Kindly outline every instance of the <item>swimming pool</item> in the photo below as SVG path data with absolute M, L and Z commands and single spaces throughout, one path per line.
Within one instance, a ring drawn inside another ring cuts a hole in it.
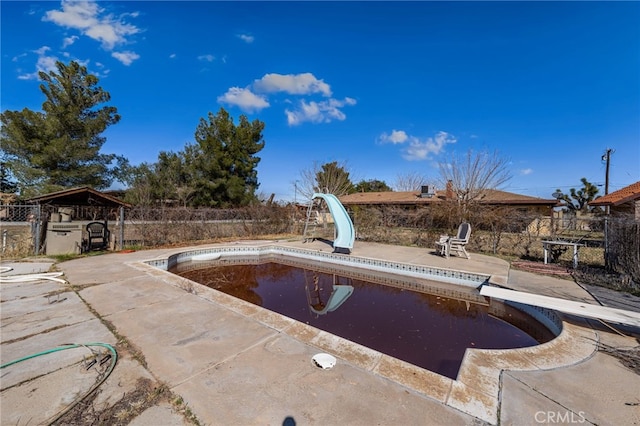
M 362 243 L 349 255 L 331 253 L 332 248 L 323 242 L 281 241 L 240 241 L 159 251 L 156 257 L 147 257 L 132 261 L 131 266 L 147 274 L 154 285 L 170 285 L 231 312 L 270 330 L 274 336 L 282 336 L 306 346 L 308 351 L 325 352 L 338 358 L 336 367 L 330 370 L 339 376 L 347 365 L 367 372 L 383 380 L 393 382 L 405 387 L 407 392 L 415 392 L 492 424 L 497 424 L 499 418 L 503 371 L 536 371 L 554 369 L 579 363 L 593 355 L 598 335 L 563 319 L 562 315 L 549 309 L 517 304 L 518 308 L 545 325 L 557 337 L 546 343 L 524 348 L 504 350 L 467 348 L 456 379 L 452 379 L 385 354 L 307 324 L 297 321 L 168 272 L 170 268 L 182 263 L 186 267 L 195 255 L 202 260 L 225 260 L 231 263 L 240 262 L 242 257 L 249 257 L 262 261 L 284 259 L 318 262 L 331 268 L 348 267 L 365 274 L 377 276 L 385 285 L 394 286 L 397 281 L 409 277 L 411 286 L 424 289 L 424 282 L 435 283 L 434 293 L 439 296 L 455 298 L 462 292 L 487 300 L 479 294 L 478 286 L 488 285 L 506 285 L 509 270 L 508 263 L 490 256 L 475 255 L 469 260 L 445 259 L 434 255 L 428 250 L 410 247 L 392 246 L 375 243 Z M 308 365 L 290 365 L 292 369 L 316 368 L 310 356 Z M 223 329 L 229 326 L 221 323 Z
M 196 253 L 182 253 L 170 261 L 169 271 L 301 322 L 450 378 L 455 378 L 467 348 L 499 349 L 529 347 L 551 340 L 556 335 L 537 320 L 515 308 L 480 296 L 475 287 L 486 280 L 485 276 L 455 275 L 431 268 L 427 271 L 391 262 L 373 265 L 376 270 L 362 268 L 369 262 L 356 258 L 348 268 L 345 263 L 355 258 L 342 256 L 340 264 L 318 259 L 310 252 L 308 257 L 283 255 L 279 252 L 242 249 L 224 252 Z M 440 281 L 434 281 L 433 277 L 445 277 Z

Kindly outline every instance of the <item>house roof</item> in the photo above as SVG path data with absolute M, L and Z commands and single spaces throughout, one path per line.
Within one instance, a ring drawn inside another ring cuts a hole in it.
M 367 192 L 355 193 L 338 197 L 343 205 L 427 205 L 435 203 L 440 203 L 446 199 L 446 191 L 437 191 L 433 197 L 421 197 L 420 191 L 409 191 L 397 192 Z M 544 199 L 518 194 L 497 190 L 485 190 L 482 198 L 481 203 L 496 205 L 544 205 L 553 206 L 557 205 L 557 199 Z
M 617 206 L 631 201 L 640 200 L 640 180 L 628 186 L 598 198 L 589 203 L 590 206 Z
M 419 191 L 399 192 L 394 192 L 389 191 L 385 192 L 360 192 L 342 196 L 339 199 L 343 205 L 361 205 L 384 204 L 391 204 L 395 205 L 402 204 L 406 205 L 421 204 L 430 204 L 437 200 L 435 197 L 431 198 L 421 198 Z
M 131 207 L 131 205 L 115 197 L 101 192 L 89 187 L 77 187 L 66 190 L 59 191 L 31 198 L 26 201 L 28 202 L 41 204 L 64 205 L 69 206 L 73 205 L 78 206 L 94 206 L 117 207 L 122 206 L 127 207 Z

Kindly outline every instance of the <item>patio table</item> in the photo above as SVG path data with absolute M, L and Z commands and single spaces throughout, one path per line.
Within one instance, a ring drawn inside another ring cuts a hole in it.
M 552 246 L 564 246 L 573 247 L 573 258 L 572 256 L 574 270 L 578 264 L 578 248 L 584 246 L 584 244 L 574 242 L 564 241 L 554 241 L 542 240 L 544 255 L 544 264 L 548 264 L 548 252 Z

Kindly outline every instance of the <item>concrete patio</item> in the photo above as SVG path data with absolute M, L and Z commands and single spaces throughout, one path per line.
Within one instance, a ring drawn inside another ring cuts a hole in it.
M 180 248 L 89 256 L 57 264 L 69 285 L 48 281 L 1 284 L 2 349 L 0 359 L 2 364 L 67 343 L 104 342 L 118 348 L 118 361 L 111 375 L 101 385 L 86 409 L 111 413 L 105 423 L 128 422 L 135 425 L 179 425 L 197 423 L 210 425 L 375 424 L 445 425 L 501 424 L 508 425 L 565 424 L 640 425 L 640 377 L 614 357 L 596 349 L 598 343 L 624 350 L 638 346 L 639 329 L 615 326 L 624 336 L 600 322 L 565 316 L 563 334 L 542 346 L 505 351 L 468 350 L 457 380 L 451 380 L 210 289 L 142 263 L 146 260 L 159 259 L 190 248 Z M 79 348 L 35 358 L 1 369 L 1 425 L 44 424 L 89 388 L 102 373 L 82 362 L 88 349 Z M 471 259 L 441 258 L 428 249 L 357 242 L 352 255 L 491 275 L 491 282 L 513 289 L 595 304 L 593 296 L 572 281 L 511 270 L 507 261 L 471 253 Z M 133 396 L 142 383 L 149 389 L 169 389 L 173 399 L 150 404 L 128 399 L 129 408 L 119 403 L 125 395 Z M 245 241 L 230 244 L 245 245 L 274 244 L 330 252 L 331 247 L 320 241 Z M 43 258 L 27 262 L 2 262 L 14 275 L 48 270 L 52 263 Z M 310 360 L 318 352 L 332 353 L 339 361 L 331 370 L 318 369 Z M 638 299 L 630 298 L 628 305 L 640 311 Z

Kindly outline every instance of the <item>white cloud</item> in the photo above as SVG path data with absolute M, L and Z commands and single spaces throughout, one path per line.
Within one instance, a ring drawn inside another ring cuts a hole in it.
M 345 106 L 357 104 L 355 100 L 347 97 L 343 100 L 331 99 L 319 102 L 312 101 L 308 103 L 301 99 L 298 109 L 292 111 L 288 109 L 285 112 L 289 126 L 293 126 L 301 124 L 304 122 L 319 123 L 327 123 L 335 120 L 342 121 L 346 119 L 346 115 L 339 109 Z
M 62 47 L 65 48 L 75 43 L 79 38 L 80 37 L 73 35 L 75 36 L 66 37 L 63 39 L 63 43 Z
M 196 58 L 201 61 L 212 62 L 215 60 L 215 56 L 214 56 L 210 54 L 204 54 L 206 55 L 201 55 Z
M 401 144 L 407 141 L 409 137 L 406 132 L 401 130 L 399 131 L 394 129 L 390 134 L 382 133 L 379 138 L 380 143 L 386 143 Z
M 407 134 L 404 130 L 393 130 L 390 134 L 382 133 L 378 139 L 380 143 L 389 143 L 401 145 L 405 145 L 402 149 L 402 156 L 407 160 L 412 161 L 428 159 L 432 155 L 436 155 L 443 151 L 446 145 L 456 143 L 457 139 L 452 135 L 446 132 L 440 131 L 433 137 L 422 140 L 420 138 Z
M 46 52 L 50 51 L 52 49 L 48 46 L 42 46 L 42 47 L 33 51 L 33 53 L 35 53 L 40 56 L 42 56 L 46 54 Z
M 237 36 L 239 38 L 245 42 L 249 44 L 253 42 L 255 37 L 247 34 L 241 34 Z
M 33 51 L 38 57 L 36 64 L 36 70 L 32 73 L 20 74 L 17 79 L 26 80 L 37 80 L 39 77 L 38 72 L 44 72 L 57 71 L 56 63 L 59 59 L 55 56 L 51 56 L 46 54 L 51 50 L 49 46 L 42 46 L 42 47 Z
M 309 73 L 283 75 L 283 74 L 272 73 L 264 75 L 261 79 L 254 81 L 253 85 L 254 91 L 270 93 L 277 92 L 285 92 L 289 94 L 300 95 L 306 95 L 316 93 L 320 93 L 326 97 L 332 96 L 331 87 L 322 80 L 318 80 L 313 74 Z
M 176 58 L 177 55 L 174 53 L 173 53 L 169 55 L 169 58 L 172 59 Z
M 533 173 L 533 169 L 529 168 L 524 169 L 520 170 L 520 174 L 523 175 L 529 175 Z
M 417 139 L 412 139 L 409 145 L 404 152 L 403 158 L 410 161 L 423 160 L 428 159 L 430 155 L 437 155 L 444 149 L 447 144 L 452 144 L 457 142 L 457 139 L 452 135 L 446 132 L 440 131 L 432 138 L 427 138 L 424 142 Z
M 311 95 L 320 95 L 322 100 L 298 99 L 281 99 L 278 101 L 292 106 L 284 111 L 289 126 L 295 126 L 306 122 L 315 123 L 328 123 L 334 121 L 342 121 L 347 118 L 342 108 L 357 104 L 355 99 L 348 97 L 341 99 L 331 98 L 331 90 L 329 85 L 322 80 L 317 79 L 312 73 L 292 74 L 284 75 L 270 72 L 243 89 L 236 87 L 232 87 L 223 95 L 218 97 L 218 102 L 237 106 L 246 111 L 259 111 L 270 106 L 267 96 L 271 94 L 284 93 L 290 95 L 306 96 Z
M 17 62 L 22 58 L 28 55 L 26 54 L 28 53 L 22 53 L 12 58 L 12 62 Z
M 250 89 L 246 88 L 232 87 L 225 94 L 218 97 L 217 102 L 238 106 L 242 111 L 249 112 L 259 111 L 270 106 L 265 97 L 253 93 Z
M 60 26 L 77 30 L 82 34 L 101 43 L 102 47 L 108 51 L 112 51 L 116 46 L 128 43 L 128 37 L 141 32 L 136 26 L 125 22 L 125 17 L 138 17 L 136 12 L 122 15 L 117 17 L 111 14 L 105 14 L 105 9 L 99 7 L 97 3 L 92 1 L 79 1 L 63 0 L 61 4 L 62 10 L 51 10 L 46 12 L 43 20 L 48 21 Z M 62 46 L 66 47 L 77 40 L 77 36 L 72 36 L 64 39 Z M 128 54 L 128 59 L 134 56 Z
M 129 66 L 132 62 L 140 58 L 140 56 L 134 52 L 126 51 L 122 52 L 113 52 L 111 56 L 115 58 L 125 65 L 125 66 Z

